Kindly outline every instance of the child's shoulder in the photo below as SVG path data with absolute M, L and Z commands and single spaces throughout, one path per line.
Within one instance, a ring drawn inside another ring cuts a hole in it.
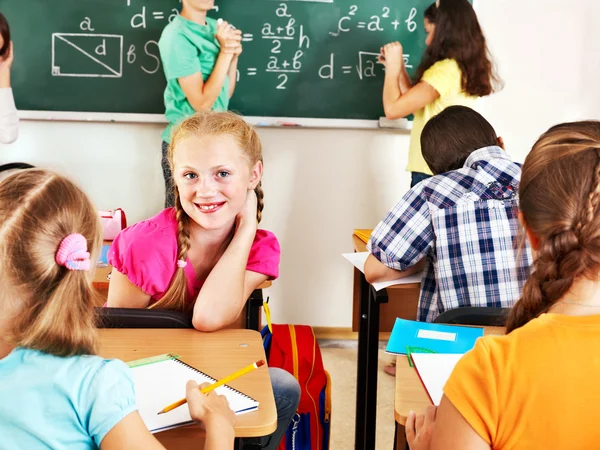
M 183 40 L 188 41 L 187 37 L 190 32 L 189 28 L 186 24 L 184 19 L 177 15 L 168 25 L 166 25 L 162 32 L 158 43 L 159 47 L 164 46 L 176 44 Z
M 177 227 L 177 222 L 174 209 L 172 208 L 167 208 L 154 216 L 136 223 L 128 227 L 121 232 L 119 236 L 123 235 L 130 239 L 135 238 L 147 239 L 151 237 L 168 236 L 172 236 L 176 237 Z
M 178 15 L 168 24 L 163 28 L 161 35 L 161 39 L 164 37 L 171 37 L 178 34 L 180 34 L 185 30 L 184 24 L 179 15 Z
M 99 356 L 91 355 L 77 355 L 65 357 L 53 355 L 42 351 L 26 348 L 18 347 L 2 361 L 14 368 L 15 372 L 21 370 L 39 373 L 53 374 L 56 379 L 64 378 L 70 383 L 89 384 L 100 380 L 107 381 L 111 379 L 130 379 L 130 374 L 128 366 L 120 360 L 107 360 Z
M 216 33 L 217 27 L 217 20 L 209 17 L 206 18 L 206 26 L 201 26 L 187 20 L 178 15 L 163 29 L 160 40 L 173 40 L 191 33 L 192 34 Z
M 450 73 L 454 72 L 460 74 L 461 72 L 460 68 L 456 60 L 451 58 L 445 58 L 447 59 L 440 60 L 431 65 L 425 72 L 427 75 L 432 74 L 440 72 L 443 73 Z
M 279 243 L 277 238 L 273 232 L 263 229 L 258 229 L 255 236 L 253 247 L 262 246 L 269 246 L 276 247 L 279 252 Z
M 109 262 L 119 270 L 125 263 L 129 264 L 134 261 L 159 259 L 172 257 L 177 252 L 177 223 L 174 208 L 167 208 L 155 216 L 132 225 L 121 231 L 114 240 L 108 254 Z

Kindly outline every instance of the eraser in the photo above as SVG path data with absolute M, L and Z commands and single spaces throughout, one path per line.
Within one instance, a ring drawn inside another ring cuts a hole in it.
M 218 19 L 217 20 L 217 24 L 219 25 L 224 21 L 222 20 L 224 19 L 220 18 Z
M 397 119 L 393 120 L 383 117 L 379 117 L 379 128 L 390 128 L 408 130 L 412 130 L 412 122 L 404 118 Z

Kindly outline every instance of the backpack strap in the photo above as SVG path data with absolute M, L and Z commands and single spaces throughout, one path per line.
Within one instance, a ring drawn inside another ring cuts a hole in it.
M 271 334 L 273 333 L 273 330 L 271 318 L 271 313 L 269 303 L 269 299 L 267 296 L 267 300 L 263 302 L 263 307 L 265 314 L 267 322 L 267 326 Z

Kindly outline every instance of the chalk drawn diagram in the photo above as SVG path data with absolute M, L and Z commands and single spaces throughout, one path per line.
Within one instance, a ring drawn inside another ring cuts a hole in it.
M 89 77 L 112 78 L 121 78 L 123 73 L 123 35 L 73 33 L 52 33 L 52 55 L 51 70 L 52 76 L 65 77 Z

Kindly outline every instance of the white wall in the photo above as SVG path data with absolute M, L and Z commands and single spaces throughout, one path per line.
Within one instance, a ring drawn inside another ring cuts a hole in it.
M 275 322 L 306 323 L 317 326 L 346 327 L 351 326 L 352 270 L 339 254 L 351 250 L 351 229 L 372 227 L 409 187 L 409 175 L 405 171 L 408 137 L 406 133 L 391 131 L 284 129 L 259 129 L 264 144 L 266 205 L 263 226 L 277 233 L 282 245 L 281 277 L 269 293 Z M 600 41 L 596 36 L 600 8 L 595 0 L 574 0 L 569 4 L 561 0 L 480 0 L 477 9 L 505 86 L 503 91 L 483 101 L 481 107 L 486 116 L 504 138 L 510 153 L 522 161 L 538 135 L 550 126 L 561 121 L 600 117 Z M 28 161 L 36 165 L 53 168 L 73 178 L 88 192 L 99 208 L 124 207 L 131 222 L 151 216 L 160 210 L 163 200 L 163 185 L 160 167 L 160 139 L 161 125 L 23 121 L 17 143 L 0 149 L 0 161 Z

